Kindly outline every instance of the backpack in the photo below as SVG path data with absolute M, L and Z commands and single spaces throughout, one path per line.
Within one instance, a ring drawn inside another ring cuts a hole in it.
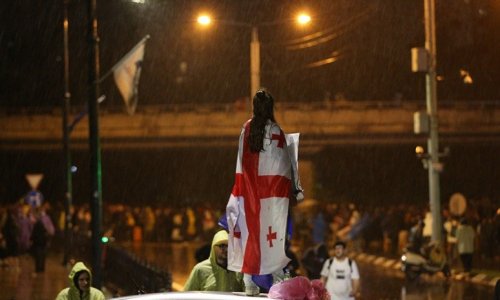
M 330 268 L 333 262 L 333 258 L 332 257 L 328 259 L 329 262 L 328 267 L 328 271 L 330 271 Z M 350 269 L 352 275 L 352 261 L 349 257 L 348 260 L 348 262 Z

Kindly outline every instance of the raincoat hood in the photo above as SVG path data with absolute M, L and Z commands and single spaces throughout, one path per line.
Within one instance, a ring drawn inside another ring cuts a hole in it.
M 68 276 L 69 282 L 69 287 L 61 291 L 56 298 L 56 300 L 104 300 L 105 298 L 104 294 L 99 290 L 90 286 L 88 290 L 84 291 L 80 291 L 78 288 L 77 275 L 84 271 L 89 274 L 89 285 L 92 281 L 92 274 L 89 268 L 85 264 L 81 262 L 77 262 L 73 267 L 70 272 Z
M 76 275 L 82 273 L 80 272 L 84 271 L 88 272 L 89 276 L 89 281 L 91 284 L 92 280 L 92 274 L 89 268 L 86 267 L 84 263 L 80 262 L 77 262 L 73 267 L 68 276 L 69 282 L 69 293 L 70 295 L 78 297 L 79 300 L 81 292 L 78 287 L 76 280 Z M 86 297 L 88 297 L 90 289 L 84 292 L 83 293 L 81 299 L 89 299 Z
M 228 237 L 227 231 L 221 230 L 215 234 L 212 240 L 209 258 L 197 264 L 192 271 L 184 286 L 184 291 L 209 291 L 232 292 L 240 292 L 244 290 L 243 275 L 240 273 L 230 271 L 218 265 L 216 259 L 216 253 L 215 246 L 223 243 L 227 243 Z
M 210 254 L 209 259 L 211 264 L 213 268 L 219 268 L 225 270 L 225 269 L 217 264 L 215 250 L 216 245 L 223 244 L 221 243 L 227 244 L 228 240 L 228 234 L 225 230 L 221 230 L 215 234 L 213 239 L 212 242 Z

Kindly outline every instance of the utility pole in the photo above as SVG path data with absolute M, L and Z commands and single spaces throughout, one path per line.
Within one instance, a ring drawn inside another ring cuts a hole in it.
M 65 209 L 65 222 L 64 226 L 65 246 L 63 260 L 63 265 L 65 265 L 69 262 L 70 253 L 73 241 L 72 232 L 72 218 L 71 214 L 72 200 L 72 177 L 71 164 L 72 166 L 70 147 L 70 135 L 68 123 L 68 117 L 70 108 L 71 92 L 70 94 L 69 65 L 69 51 L 68 47 L 69 41 L 68 29 L 69 31 L 68 10 L 69 0 L 63 0 L 63 24 L 64 46 L 64 97 L 62 110 L 63 114 L 62 119 L 63 145 L 65 172 L 64 180 L 65 184 L 65 201 L 64 205 Z
M 90 202 L 92 220 L 91 225 L 92 261 L 94 286 L 101 288 L 102 284 L 102 276 L 101 263 L 102 251 L 100 241 L 102 234 L 102 180 L 100 144 L 99 135 L 99 125 L 98 121 L 99 112 L 98 108 L 99 84 L 98 80 L 100 76 L 99 45 L 98 27 L 96 7 L 96 0 L 88 0 L 88 26 L 89 58 L 89 73 L 88 84 L 90 85 L 88 102 L 89 124 L 90 167 L 91 175 L 91 189 Z
M 257 91 L 260 87 L 260 43 L 258 35 L 258 26 L 252 26 L 251 31 L 250 56 L 250 71 L 251 85 L 249 102 L 250 116 L 253 112 L 253 104 L 252 100 Z
M 435 22 L 435 0 L 424 0 L 425 36 L 425 47 L 428 57 L 428 70 L 426 74 L 426 103 L 430 129 L 428 140 L 428 154 L 429 196 L 430 208 L 432 216 L 432 241 L 438 242 L 442 242 L 441 232 L 442 228 L 441 219 L 440 190 L 440 180 L 439 173 L 443 167 L 439 161 L 438 130 L 437 101 L 436 63 L 436 45 Z

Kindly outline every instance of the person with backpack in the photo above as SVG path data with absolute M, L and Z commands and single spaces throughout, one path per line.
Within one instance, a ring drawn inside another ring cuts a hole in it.
M 321 280 L 325 286 L 331 297 L 331 299 L 352 300 L 360 296 L 360 276 L 356 262 L 346 256 L 346 243 L 338 240 L 334 245 L 334 256 L 325 261 L 321 272 Z

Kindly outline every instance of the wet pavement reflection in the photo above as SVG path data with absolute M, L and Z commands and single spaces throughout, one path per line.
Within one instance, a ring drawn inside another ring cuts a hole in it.
M 493 289 L 492 287 L 451 280 L 447 281 L 442 278 L 436 277 L 424 277 L 414 282 L 407 282 L 404 277 L 402 271 L 396 270 L 388 269 L 370 264 L 358 262 L 360 270 L 362 283 L 362 299 L 382 299 L 387 300 L 391 299 L 414 300 L 442 300 L 493 299 Z M 199 242 L 182 242 L 184 243 L 162 244 L 137 244 L 129 243 L 121 245 L 138 256 L 145 259 L 155 265 L 168 270 L 172 273 L 172 277 L 173 281 L 177 287 L 182 287 L 187 279 L 192 268 L 196 264 L 195 255 L 195 250 L 203 244 Z
M 386 269 L 382 267 L 360 262 L 358 263 L 360 270 L 362 282 L 362 293 L 365 299 L 391 299 L 414 300 L 437 300 L 444 299 L 448 300 L 485 299 L 493 299 L 493 289 L 492 287 L 451 280 L 446 280 L 440 277 L 431 277 L 425 276 L 413 282 L 406 281 L 402 272 L 397 270 Z
M 4 266 L 0 267 L 0 300 L 22 300 L 26 299 L 35 300 L 51 300 L 55 298 L 59 291 L 68 286 L 68 278 L 69 268 L 62 265 L 61 255 L 53 253 L 49 253 L 46 263 L 45 272 L 35 274 L 33 258 L 27 254 L 18 256 L 16 266 Z
M 204 244 L 200 242 L 181 242 L 179 243 L 124 243 L 119 245 L 122 247 L 141 258 L 143 258 L 152 264 L 160 268 L 171 272 L 172 276 L 172 281 L 177 284 L 174 286 L 183 286 L 187 279 L 193 267 L 197 262 L 195 258 L 195 250 Z

